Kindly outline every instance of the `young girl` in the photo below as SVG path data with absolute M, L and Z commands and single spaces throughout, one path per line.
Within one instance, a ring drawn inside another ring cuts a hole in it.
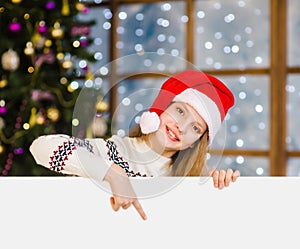
M 32 144 L 30 150 L 37 163 L 57 172 L 92 178 L 98 182 L 105 181 L 109 183 L 113 195 L 110 199 L 113 210 L 117 211 L 121 207 L 126 210 L 132 204 L 144 220 L 146 216 L 127 177 L 186 176 L 212 176 L 215 187 L 221 189 L 239 177 L 239 171 L 234 172 L 230 169 L 218 171 L 214 168 L 207 172 L 206 167 L 206 157 L 207 149 L 211 143 L 220 127 L 228 111 L 234 105 L 234 97 L 230 90 L 218 79 L 202 72 L 191 70 L 186 70 L 167 79 L 162 86 L 159 93 L 149 111 L 143 113 L 140 120 L 140 124 L 131 136 L 122 138 L 114 135 L 109 139 L 96 138 L 83 140 L 65 135 L 50 135 L 38 137 Z

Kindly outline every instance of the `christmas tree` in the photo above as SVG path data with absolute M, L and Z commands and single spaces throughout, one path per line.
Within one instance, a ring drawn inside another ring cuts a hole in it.
M 59 133 L 71 134 L 72 128 L 72 114 L 74 105 L 81 87 L 73 83 L 79 76 L 85 79 L 92 77 L 88 65 L 84 68 L 76 68 L 75 61 L 82 59 L 88 62 L 93 62 L 93 55 L 87 51 L 92 40 L 89 36 L 91 26 L 95 24 L 93 21 L 81 22 L 77 15 L 87 13 L 89 8 L 82 3 L 74 0 L 0 0 L 0 54 L 1 58 L 0 73 L 0 175 L 18 175 L 22 176 L 37 175 L 55 175 L 42 167 L 37 167 L 29 151 L 30 144 L 37 136 L 46 134 Z

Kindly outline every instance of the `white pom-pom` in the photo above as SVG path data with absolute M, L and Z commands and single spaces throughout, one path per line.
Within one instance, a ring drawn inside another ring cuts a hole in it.
M 142 114 L 140 120 L 140 124 L 141 130 L 143 134 L 148 134 L 154 132 L 158 130 L 160 124 L 160 120 L 158 114 L 154 112 L 151 112 L 147 111 Z

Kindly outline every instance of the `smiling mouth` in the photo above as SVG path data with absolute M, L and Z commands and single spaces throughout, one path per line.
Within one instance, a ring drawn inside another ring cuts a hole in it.
M 180 140 L 174 132 L 167 126 L 166 127 L 166 132 L 168 136 L 171 140 L 175 142 L 179 142 Z

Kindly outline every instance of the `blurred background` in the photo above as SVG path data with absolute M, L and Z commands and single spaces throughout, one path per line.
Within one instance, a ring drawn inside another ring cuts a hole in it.
M 55 174 L 35 164 L 28 150 L 33 139 L 40 135 L 56 133 L 75 134 L 79 137 L 107 137 L 113 134 L 126 135 L 125 123 L 138 124 L 139 118 L 138 113 L 148 108 L 156 95 L 140 89 L 159 88 L 168 75 L 178 72 L 192 65 L 223 80 L 235 94 L 236 102 L 228 114 L 221 133 L 227 135 L 217 137 L 208 155 L 209 164 L 219 163 L 217 167 L 239 169 L 242 176 L 300 176 L 300 135 L 298 131 L 300 124 L 300 47 L 300 17 L 297 11 L 300 7 L 300 2 L 296 0 L 206 0 L 167 1 L 131 0 L 88 0 L 84 1 L 66 0 L 0 0 L 0 172 L 2 176 L 38 176 Z

